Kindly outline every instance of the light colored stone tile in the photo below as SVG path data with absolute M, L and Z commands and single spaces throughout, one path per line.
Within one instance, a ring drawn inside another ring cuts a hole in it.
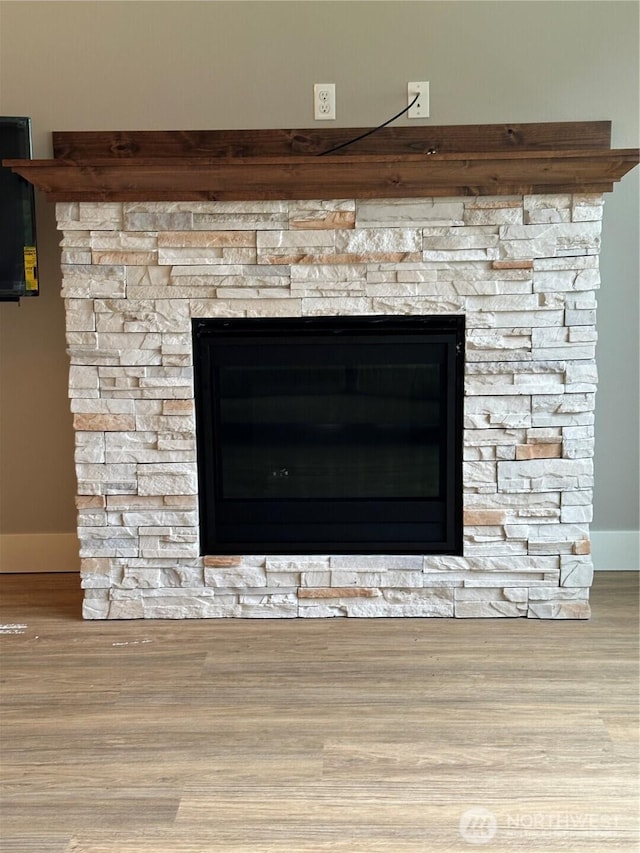
M 593 519 L 593 508 L 591 505 L 585 506 L 573 505 L 575 506 L 563 506 L 561 510 L 560 521 L 564 523 L 590 523 Z
M 319 264 L 315 265 L 292 266 L 290 272 L 292 290 L 304 286 L 310 286 L 314 284 L 364 282 L 367 272 L 367 264 L 338 264 L 326 265 Z
M 531 406 L 530 396 L 524 395 L 517 397 L 503 397 L 479 396 L 470 398 L 465 401 L 464 425 L 467 429 L 496 427 L 509 429 L 518 428 L 525 428 L 532 425 Z
M 507 600 L 507 592 L 511 593 L 508 600 L 516 602 L 526 602 L 528 598 L 528 589 L 524 587 L 523 588 L 513 587 L 506 590 L 500 587 L 461 587 L 454 590 L 454 599 L 456 603 L 463 602 L 498 602 Z
M 445 555 L 429 555 L 424 557 L 424 572 L 469 572 L 468 578 L 493 572 L 497 574 L 503 574 L 508 577 L 510 572 L 525 576 L 530 573 L 536 576 L 551 572 L 559 572 L 560 561 L 558 557 L 506 556 L 497 555 L 484 557 L 476 557 Z M 510 584 L 510 586 L 521 586 L 524 584 Z M 497 585 L 493 582 L 491 586 Z
M 493 600 L 491 601 L 456 601 L 455 606 L 455 616 L 458 618 L 489 618 L 506 617 L 513 618 L 526 616 L 527 612 L 527 603 Z
M 86 589 L 82 606 L 82 618 L 86 620 L 103 619 L 108 618 L 109 612 L 109 607 L 108 590 Z
M 531 603 L 527 614 L 529 618 L 550 619 L 589 619 L 591 614 L 588 601 L 582 601 L 560 602 L 555 601 L 549 602 L 536 601 Z
M 540 586 L 548 587 L 549 583 L 548 577 L 543 573 L 539 573 L 520 571 L 496 572 L 486 572 L 478 571 L 470 574 L 463 579 L 463 587 L 489 587 L 493 586 L 502 589 L 509 587 L 521 588 L 526 586 L 530 590 L 535 587 Z M 516 559 L 519 555 L 514 555 L 512 559 Z M 477 558 L 481 558 L 478 554 Z
M 93 261 L 91 250 L 75 249 L 63 249 L 61 252 L 61 263 L 68 265 L 83 265 L 90 264 L 98 261 Z
M 329 569 L 330 556 L 316 555 L 303 555 L 271 556 L 265 557 L 265 566 L 268 571 L 277 572 L 289 572 L 293 571 L 314 572 L 323 572 Z
M 296 591 L 300 584 L 300 572 L 286 572 L 282 573 L 272 572 L 267 572 L 267 578 L 266 587 L 270 589 L 280 589 L 283 591 Z
M 107 507 L 110 511 L 119 510 L 133 510 L 135 509 L 150 510 L 154 508 L 162 508 L 164 504 L 162 496 L 142 496 L 135 494 L 129 495 L 119 495 L 109 496 L 105 499 Z
M 93 302 L 90 298 L 79 298 L 77 299 L 65 299 L 65 310 L 66 326 L 67 332 L 90 332 L 95 331 L 96 325 Z
M 538 393 L 556 393 L 564 389 L 566 373 L 564 362 L 528 362 L 523 364 L 516 362 L 495 362 L 493 363 L 467 364 L 465 379 L 465 393 L 469 396 L 494 394 L 498 396 Z
M 531 418 L 532 425 L 536 427 L 554 426 L 559 427 L 587 427 L 594 424 L 594 411 L 595 395 L 591 393 L 578 393 L 576 394 L 544 395 L 532 395 L 531 400 L 532 411 Z
M 196 299 L 190 300 L 191 314 L 193 318 L 261 316 L 267 317 L 288 316 L 300 316 L 302 299 L 234 299 L 228 300 L 221 298 L 220 299 L 204 300 Z M 309 300 L 313 302 L 322 300 Z
M 241 288 L 226 288 L 216 292 L 216 296 L 226 299 L 247 299 L 260 300 L 264 298 L 273 299 L 287 299 L 291 297 L 291 292 L 289 287 L 282 288 L 270 287 L 268 289 L 262 288 L 252 288 L 245 286 Z M 297 297 L 303 295 L 302 293 L 296 293 Z M 304 295 L 310 295 L 305 293 Z
M 199 230 L 197 231 L 167 231 L 159 232 L 157 236 L 157 246 L 163 248 L 181 248 L 185 249 L 195 247 L 203 248 L 212 247 L 245 247 L 255 248 L 256 242 L 256 234 L 251 231 L 211 231 Z
M 139 554 L 144 558 L 152 558 L 156 557 L 161 558 L 182 559 L 198 556 L 198 551 L 197 542 L 174 541 L 170 535 L 164 536 L 144 536 L 140 535 L 140 547 Z
M 372 301 L 364 297 L 344 297 L 342 296 L 331 299 L 327 298 L 304 298 L 300 300 L 302 316 L 339 316 L 373 314 Z
M 300 574 L 300 587 L 326 587 L 330 586 L 330 575 L 329 571 L 308 571 L 303 567 L 299 567 L 303 569 Z
M 89 262 L 98 265 L 107 265 L 148 266 L 154 264 L 158 256 L 155 251 L 146 251 L 122 250 L 118 251 L 100 250 L 92 249 L 90 256 Z
M 500 245 L 495 247 L 474 249 L 476 248 L 471 248 L 444 250 L 425 249 L 422 254 L 423 261 L 434 262 L 454 263 L 488 261 L 495 260 L 499 258 Z
M 572 555 L 562 555 L 560 558 L 560 587 L 576 587 L 584 589 L 590 587 L 593 581 L 593 573 L 594 571 L 592 559 L 589 555 L 582 556 Z
M 550 208 L 543 209 L 525 210 L 524 215 L 524 224 L 542 224 L 566 222 L 571 222 L 571 213 L 569 209 L 561 210 Z
M 389 297 L 377 297 L 371 300 L 373 313 L 380 314 L 395 314 L 399 315 L 422 314 L 439 314 L 443 313 L 452 314 L 462 313 L 463 307 L 463 301 L 459 298 L 453 298 L 446 300 L 440 297 L 427 297 L 420 296 L 399 298 Z
M 588 458 L 594 456 L 595 448 L 595 444 L 593 439 L 587 438 L 588 439 L 576 440 L 565 439 L 563 443 L 563 457 L 571 459 Z
M 137 300 L 128 299 L 126 306 L 108 305 L 114 311 L 120 311 L 123 317 L 123 329 L 124 333 L 155 332 L 168 332 L 179 333 L 190 329 L 190 318 L 188 308 L 188 301 L 173 299 Z
M 595 195 L 574 195 L 571 213 L 573 222 L 580 222 L 596 220 L 600 221 L 603 215 L 604 199 L 602 195 L 597 194 Z
M 551 522 L 559 522 L 561 517 L 560 492 L 540 493 L 499 493 L 491 494 L 481 493 L 477 494 L 469 493 L 465 494 L 465 508 L 469 511 L 497 510 L 505 514 L 505 523 L 536 523 L 540 521 Z
M 330 587 L 365 587 L 388 588 L 421 588 L 423 584 L 422 572 L 418 571 L 399 571 L 395 570 L 385 571 L 359 571 L 339 570 L 330 572 Z
M 105 433 L 101 431 L 97 432 L 86 432 L 75 430 L 75 440 L 74 461 L 77 463 L 104 463 L 108 460 L 106 458 L 105 441 Z
M 117 298 L 125 296 L 125 276 L 124 267 L 89 265 L 66 265 L 62 265 L 63 279 L 61 294 L 65 299 Z
M 182 248 L 159 248 L 158 253 L 158 264 L 172 266 L 176 265 L 200 267 L 205 265 L 236 264 L 256 264 L 256 253 L 254 248 L 227 248 L 218 246 L 203 248 L 193 246 Z
M 137 466 L 137 475 L 138 491 L 140 495 L 197 495 L 197 473 L 195 463 L 169 463 L 167 464 L 146 464 Z
M 467 226 L 481 226 L 490 225 L 494 226 L 511 224 L 516 225 L 523 224 L 523 211 L 520 204 L 516 202 L 516 206 L 495 207 L 491 208 L 473 207 L 465 206 L 464 221 Z
M 556 327 L 564 323 L 566 313 L 563 309 L 543 308 L 538 310 L 506 311 L 471 311 L 467 313 L 467 319 L 468 327 L 481 329 L 488 328 L 531 329 L 535 327 Z
M 535 459 L 511 462 L 498 462 L 498 487 L 500 491 L 509 492 L 530 492 L 561 491 L 577 489 L 588 489 L 593 487 L 593 462 L 589 459 Z
M 369 571 L 374 570 L 422 570 L 423 558 L 419 555 L 373 555 L 333 555 L 328 558 L 331 569 L 336 570 L 344 569 Z
M 193 226 L 193 213 L 186 211 L 156 212 L 139 211 L 134 205 L 129 204 L 124 207 L 124 226 L 127 231 L 132 232 L 140 231 L 145 232 L 149 231 L 188 230 Z
M 197 531 L 198 517 L 196 510 L 188 510 L 174 509 L 163 506 L 159 508 L 154 507 L 146 508 L 128 508 L 120 512 L 108 511 L 107 516 L 110 524 L 120 524 L 132 528 L 140 528 L 141 535 L 145 534 L 142 528 L 149 529 L 160 526 L 166 528 L 183 530 L 191 542 L 194 535 L 192 531 Z
M 334 249 L 336 245 L 336 232 L 322 229 L 312 229 L 307 231 L 301 230 L 291 231 L 287 230 L 277 231 L 258 231 L 256 242 L 258 250 L 272 254 L 277 250 L 285 250 L 283 254 L 288 254 L 291 249 L 301 249 L 310 254 L 318 254 L 318 249 L 325 251 Z
M 532 350 L 532 329 L 516 329 L 484 330 L 480 331 L 469 329 L 466 336 L 466 361 L 470 364 L 480 361 L 497 361 L 507 356 L 513 360 L 520 358 L 524 360 L 529 360 L 533 357 Z
M 213 588 L 236 589 L 258 588 L 267 586 L 267 574 L 264 568 L 257 566 L 239 566 L 231 568 L 205 567 L 205 585 Z
M 298 206 L 292 204 L 289 216 L 289 227 L 295 230 L 300 229 L 304 230 L 315 229 L 342 229 L 355 227 L 355 209 L 334 210 L 329 209 L 303 210 Z M 353 202 L 345 203 L 353 206 Z
M 57 203 L 56 208 L 56 214 L 59 230 L 63 231 L 70 230 L 119 230 L 122 226 L 123 220 L 122 203 L 92 202 L 75 202 L 73 203 Z
M 358 228 L 356 231 L 348 230 L 336 232 L 335 244 L 337 253 L 359 255 L 374 255 L 392 253 L 414 253 L 422 251 L 422 238 L 421 233 L 418 229 L 408 228 L 377 228 L 373 229 Z
M 454 615 L 453 589 L 432 589 L 414 590 L 390 589 L 381 591 L 381 598 L 347 601 L 347 615 L 353 617 L 390 616 L 417 617 L 450 617 Z
M 356 224 L 358 228 L 386 227 L 403 226 L 410 224 L 416 227 L 427 226 L 439 223 L 446 225 L 459 225 L 463 224 L 464 206 L 463 200 L 443 199 L 406 199 L 404 200 L 358 200 L 356 204 Z
M 278 590 L 261 594 L 240 596 L 237 616 L 244 618 L 294 618 L 298 616 L 298 601 L 294 592 L 287 593 Z
M 591 254 L 583 254 L 583 255 L 548 257 L 541 257 L 533 259 L 533 264 L 534 270 L 572 270 L 579 271 L 598 270 L 599 262 L 597 255 Z
M 567 309 L 565 312 L 565 325 L 570 326 L 574 325 L 581 326 L 594 326 L 596 321 L 596 313 L 595 309 L 577 310 Z
M 361 618 L 402 616 L 407 617 L 444 617 L 453 615 L 453 591 L 433 588 L 426 590 L 328 590 L 327 592 L 340 593 L 339 597 L 316 597 L 300 598 L 299 616 L 315 618 L 340 615 Z
M 495 248 L 499 241 L 497 228 L 490 226 L 482 227 L 450 228 L 423 228 L 423 249 L 430 251 L 469 250 Z
M 477 484 L 495 483 L 497 481 L 496 474 L 497 470 L 496 463 L 492 461 L 480 461 L 476 462 L 463 462 L 463 480 L 466 488 L 471 488 Z
M 511 429 L 499 428 L 479 429 L 465 429 L 463 437 L 465 446 L 492 446 L 501 445 L 514 446 L 525 442 L 529 431 L 522 429 Z
M 125 566 L 118 587 L 124 589 L 147 589 L 180 588 L 188 587 L 195 588 L 202 586 L 203 582 L 203 573 L 201 568 L 195 567 L 182 567 L 178 566 L 166 567 L 131 567 Z

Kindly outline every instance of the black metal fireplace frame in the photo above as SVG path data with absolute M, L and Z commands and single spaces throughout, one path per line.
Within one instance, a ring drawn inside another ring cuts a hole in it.
M 200 550 L 202 554 L 429 554 L 462 554 L 462 446 L 464 379 L 464 317 L 460 315 L 369 315 L 365 316 L 263 318 L 209 318 L 192 320 L 200 517 Z M 437 500 L 415 498 L 363 500 L 247 500 L 225 498 L 222 494 L 220 445 L 210 438 L 221 430 L 216 391 L 222 349 L 229 344 L 283 345 L 318 342 L 318 348 L 353 343 L 374 344 L 390 338 L 417 349 L 445 345 L 443 367 L 446 373 L 445 420 L 441 430 L 442 486 Z M 251 519 L 250 523 L 238 524 L 238 518 Z M 277 530 L 285 535 L 272 535 Z

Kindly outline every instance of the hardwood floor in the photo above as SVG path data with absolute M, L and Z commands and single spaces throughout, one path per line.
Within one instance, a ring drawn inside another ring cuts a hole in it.
M 0 850 L 4 853 L 246 853 L 329 851 L 345 853 L 400 853 L 486 850 L 596 853 L 638 850 L 638 607 L 638 574 L 601 572 L 595 580 L 591 621 L 401 619 L 266 620 L 81 622 L 78 575 L 0 575 L 2 710 L 2 814 Z

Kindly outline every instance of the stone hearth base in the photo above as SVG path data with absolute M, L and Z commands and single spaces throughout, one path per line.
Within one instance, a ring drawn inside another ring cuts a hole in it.
M 58 207 L 70 367 L 70 397 L 74 417 L 80 542 L 86 618 L 135 618 L 399 616 L 586 618 L 592 573 L 589 533 L 592 509 L 595 371 L 595 316 L 602 195 L 534 195 L 530 196 L 379 201 L 119 203 L 60 203 Z M 200 555 L 198 538 L 197 478 L 190 323 L 196 317 L 289 316 L 446 313 L 466 316 L 464 475 L 464 556 L 254 556 Z

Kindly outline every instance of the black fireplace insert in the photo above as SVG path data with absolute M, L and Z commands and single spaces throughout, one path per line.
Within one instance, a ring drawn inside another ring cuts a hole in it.
M 464 350 L 464 318 L 460 316 L 379 316 L 349 317 L 193 319 L 201 553 L 206 554 L 413 554 L 422 553 L 461 554 L 462 543 L 462 437 Z

